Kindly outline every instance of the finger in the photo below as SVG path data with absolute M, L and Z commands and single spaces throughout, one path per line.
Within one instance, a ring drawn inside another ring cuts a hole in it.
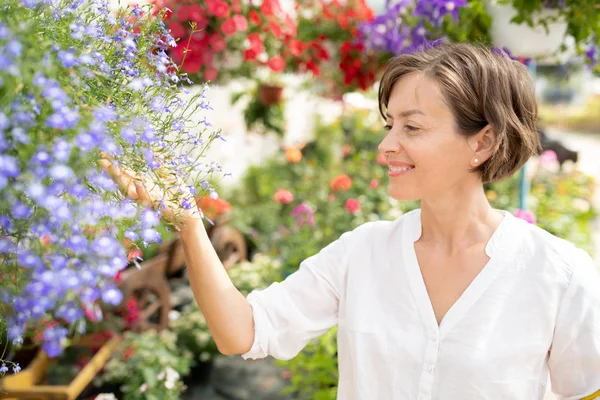
M 151 196 L 144 186 L 143 182 L 135 180 L 133 183 L 135 190 L 138 202 L 142 204 L 144 206 L 154 206 L 154 202 Z

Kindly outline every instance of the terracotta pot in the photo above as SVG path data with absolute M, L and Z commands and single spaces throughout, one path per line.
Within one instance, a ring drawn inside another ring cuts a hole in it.
M 283 87 L 274 85 L 261 84 L 258 90 L 259 100 L 263 105 L 267 106 L 279 103 L 283 100 Z

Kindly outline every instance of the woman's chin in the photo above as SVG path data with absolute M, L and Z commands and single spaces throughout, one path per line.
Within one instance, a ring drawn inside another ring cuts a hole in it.
M 413 201 L 420 200 L 421 196 L 417 193 L 415 191 L 409 190 L 408 191 L 406 187 L 402 188 L 398 188 L 391 186 L 388 191 L 392 198 L 398 201 Z

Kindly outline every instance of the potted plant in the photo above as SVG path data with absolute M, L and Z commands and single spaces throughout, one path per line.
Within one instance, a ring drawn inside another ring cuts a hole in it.
M 584 0 L 487 0 L 486 7 L 492 19 L 492 24 L 490 32 L 494 44 L 499 47 L 506 47 L 513 53 L 520 56 L 529 56 L 539 58 L 544 58 L 557 55 L 558 52 L 568 50 L 566 38 L 570 36 L 574 39 L 575 50 L 580 54 L 587 54 L 588 62 L 596 67 L 598 60 L 593 55 L 600 44 L 600 26 L 597 22 L 600 18 L 600 8 L 596 2 Z
M 524 13 L 521 18 L 520 14 L 526 10 L 516 8 L 515 5 L 491 0 L 485 7 L 492 18 L 490 29 L 490 35 L 493 42 L 496 47 L 509 49 L 511 53 L 520 56 L 526 56 L 538 58 L 545 58 L 555 55 L 561 48 L 568 26 L 565 16 L 561 14 L 560 9 L 548 3 L 543 3 L 541 8 L 527 13 L 527 20 Z M 520 18 L 523 19 L 519 24 Z
M 248 131 L 262 134 L 273 133 L 282 138 L 285 134 L 286 125 L 285 114 L 285 103 L 283 97 L 283 88 L 280 83 L 273 83 L 273 81 L 263 81 L 252 84 L 247 90 L 232 94 L 231 103 L 236 104 L 243 99 L 247 100 L 243 113 L 245 124 Z

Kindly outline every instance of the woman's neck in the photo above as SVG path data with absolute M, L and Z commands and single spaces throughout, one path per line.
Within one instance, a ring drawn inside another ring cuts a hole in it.
M 422 233 L 419 241 L 438 246 L 450 253 L 455 253 L 468 246 L 488 241 L 502 221 L 503 215 L 492 208 L 485 195 L 482 185 L 478 184 L 470 187 L 462 187 L 446 192 L 435 197 L 428 198 L 421 200 L 421 217 Z

